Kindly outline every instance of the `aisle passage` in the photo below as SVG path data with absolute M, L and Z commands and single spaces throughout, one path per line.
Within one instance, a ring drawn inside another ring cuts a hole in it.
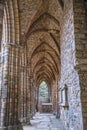
M 31 126 L 24 126 L 23 129 L 26 130 L 64 130 L 63 127 L 63 126 L 60 120 L 55 118 L 56 117 L 52 114 L 40 114 L 38 113 L 34 116 L 36 117 L 33 117 L 32 121 L 31 119 Z

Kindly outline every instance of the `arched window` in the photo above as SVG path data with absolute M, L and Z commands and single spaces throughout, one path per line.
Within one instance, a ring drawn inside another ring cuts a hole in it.
M 40 85 L 39 88 L 39 101 L 42 102 L 48 102 L 48 87 L 46 83 L 46 82 L 43 81 Z

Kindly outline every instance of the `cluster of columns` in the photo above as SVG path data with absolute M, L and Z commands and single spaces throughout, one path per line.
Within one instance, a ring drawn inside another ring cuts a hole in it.
M 0 49 L 1 47 L 1 43 L 2 37 L 2 33 L 3 21 L 4 9 L 4 4 L 5 0 L 0 0 Z
M 19 118 L 18 115 L 18 108 L 19 98 L 20 86 L 19 88 L 20 84 L 19 80 L 20 74 L 20 67 L 19 69 L 20 63 L 20 48 L 15 46 L 15 45 L 4 43 L 3 42 L 1 49 L 1 62 L 0 60 L 1 66 L 1 86 L 0 90 L 1 92 L 0 97 L 1 95 L 0 99 L 1 101 L 0 116 L 0 120 L 1 118 L 0 124 L 1 122 L 0 127 L 1 130 L 7 129 L 10 129 L 14 127 L 15 130 L 18 129 L 19 129 L 19 125 L 20 123 L 18 119 Z
M 33 75 L 32 66 L 30 62 L 28 65 L 27 60 L 27 55 L 26 46 L 25 48 L 16 44 L 3 43 L 1 49 L 1 56 L 0 60 L 1 68 L 0 79 L 1 77 L 0 100 L 0 130 L 22 130 L 22 126 L 28 124 L 30 124 L 30 120 L 34 115 L 36 111 L 36 107 L 38 104 L 38 88 L 35 80 Z M 57 112 L 58 102 L 58 97 L 57 93 L 58 91 L 58 87 L 57 80 L 56 80 L 50 85 L 52 85 L 50 90 L 49 88 L 49 96 L 53 95 L 52 96 L 52 100 L 53 106 L 52 111 L 53 109 L 55 113 Z
M 20 102 L 19 107 L 19 111 L 20 115 L 19 118 L 22 124 L 24 125 L 28 124 L 29 126 L 30 122 L 31 117 L 32 118 L 36 111 L 36 103 L 35 105 L 36 99 L 36 85 L 33 75 L 31 63 L 27 64 L 27 55 L 26 46 L 24 50 L 23 48 L 21 54 L 22 54 L 20 62 L 21 62 L 20 65 L 21 70 L 20 73 L 20 78 L 21 76 L 20 83 L 21 83 L 20 86 L 21 90 L 19 96 L 20 94 L 19 100 L 20 98 L 19 104 Z
M 0 101 L 0 130 L 18 130 L 22 130 L 22 124 L 30 124 L 30 118 L 32 118 L 35 113 L 36 92 L 34 78 L 33 80 L 33 76 L 30 65 L 28 67 L 26 64 L 26 52 L 24 52 L 22 47 L 17 45 L 11 44 L 9 44 L 5 43 L 7 44 L 2 44 L 1 51 L 0 63 L 1 67 L 0 80 Z M 20 55 L 23 53 L 23 56 Z

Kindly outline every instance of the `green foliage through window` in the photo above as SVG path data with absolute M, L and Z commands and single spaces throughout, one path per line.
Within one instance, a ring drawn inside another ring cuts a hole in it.
M 39 97 L 48 98 L 48 86 L 47 85 L 44 81 L 40 84 L 39 89 Z

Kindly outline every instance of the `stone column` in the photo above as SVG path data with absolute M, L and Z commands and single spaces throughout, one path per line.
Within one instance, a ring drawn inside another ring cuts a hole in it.
M 30 122 L 31 114 L 30 116 L 31 110 L 31 102 L 30 104 L 31 99 L 30 88 L 30 77 L 29 72 L 29 68 L 28 66 L 26 70 L 27 78 L 26 76 L 27 80 L 27 85 L 26 89 L 27 87 L 26 91 L 27 89 L 26 94 L 26 115 L 27 113 L 26 118 L 26 123 L 27 125 L 31 125 Z
M 21 52 L 21 76 L 20 74 L 21 79 L 20 84 L 21 82 L 20 87 L 21 85 L 20 99 L 19 97 L 20 101 L 19 106 L 20 115 L 20 119 L 23 125 L 30 125 L 30 97 L 31 99 L 30 92 L 30 69 L 28 65 L 27 67 L 27 55 L 26 46 Z
M 29 65 L 27 67 L 27 109 L 26 107 L 27 111 L 27 116 L 26 123 L 27 125 L 31 125 L 30 121 L 31 117 L 31 110 L 32 112 L 31 103 L 32 96 L 31 91 L 31 76 L 30 75 L 31 71 L 30 67 L 31 69 L 31 64 L 29 62 Z
M 35 100 L 34 102 L 35 98 L 35 90 L 34 81 L 32 69 L 31 62 L 29 66 L 30 70 L 30 107 L 31 119 L 33 117 L 34 113 L 35 106 L 34 104 Z
M 19 106 L 20 90 L 20 63 L 21 51 L 21 47 L 17 45 L 14 45 L 10 44 L 9 53 L 8 68 L 8 89 L 9 87 L 8 92 L 8 98 L 7 109 L 9 104 L 8 115 L 9 119 L 8 122 L 8 126 L 10 127 L 7 127 L 11 130 L 12 129 L 17 130 L 22 129 L 20 125 L 19 116 Z
M 51 90 L 49 86 L 48 89 L 48 102 L 52 102 L 50 100 L 51 94 Z
M 2 48 L 1 50 L 2 38 L 2 28 L 3 30 L 2 26 L 3 28 L 3 23 L 4 9 L 4 4 L 5 0 L 0 0 L 0 64 L 1 62 L 0 67 L 0 129 L 5 126 L 4 117 L 5 119 L 5 113 L 4 108 L 6 111 L 6 94 L 4 93 L 7 93 L 6 90 L 7 92 L 6 88 L 7 86 L 5 82 L 7 82 L 5 79 L 5 71 L 6 73 L 5 68 L 7 68 L 7 62 L 6 62 L 3 60 L 5 56 L 4 52 L 7 53 L 5 51 L 6 49 L 8 54 L 8 49 Z
M 56 114 L 57 110 L 57 86 L 56 81 L 53 81 L 52 88 L 52 98 L 53 110 L 54 114 Z
M 24 99 L 25 97 L 24 101 L 25 99 L 24 105 L 25 103 L 25 107 L 24 108 L 26 121 L 25 124 L 30 125 L 31 111 L 31 99 L 33 98 L 31 94 L 31 89 L 30 78 L 29 71 L 29 67 L 26 67 L 26 75 L 24 76 L 26 83 L 24 87 L 25 89 L 24 90 L 25 94 L 24 92 Z
M 28 96 L 27 98 L 28 92 L 28 80 L 27 82 L 28 78 L 27 71 L 27 66 L 25 65 L 26 66 L 21 66 L 21 87 L 20 100 L 20 107 L 19 105 L 21 112 L 21 113 L 20 117 L 23 124 L 24 126 L 26 124 L 27 118 L 27 106 Z
M 4 4 L 5 0 L 0 0 L 0 49 L 1 51 L 1 46 L 2 34 L 3 21 L 4 9 Z
M 32 118 L 35 114 L 36 105 L 35 98 L 35 93 L 36 91 L 35 86 L 35 82 L 33 77 L 32 80 L 32 102 L 31 100 L 32 104 Z
M 59 99 L 59 91 L 58 93 L 59 89 L 59 83 L 60 79 L 58 79 L 57 82 L 57 113 L 56 118 L 60 118 L 60 112 Z M 61 96 L 61 95 L 60 94 L 60 96 Z
M 39 110 L 39 89 L 37 85 L 36 92 L 36 109 L 38 113 Z
M 9 44 L 8 45 L 4 45 L 3 47 L 4 53 L 3 52 L 4 56 L 2 54 L 4 62 L 3 67 L 4 65 L 4 67 L 2 71 L 3 71 L 2 76 L 3 74 L 2 79 L 2 86 L 1 90 L 2 92 L 1 99 L 2 103 L 1 112 L 1 130 L 3 129 L 4 130 L 4 129 L 13 130 L 22 130 L 22 127 L 19 120 L 18 113 L 19 94 L 20 92 L 20 47 L 15 45 Z
M 7 121 L 8 117 L 6 116 L 7 112 L 6 114 L 7 110 L 6 104 L 8 99 L 7 97 L 8 87 L 8 65 L 9 51 L 9 45 L 4 45 L 3 43 L 1 51 L 1 62 L 0 60 L 1 65 L 0 80 L 0 128 L 1 130 L 4 129 L 2 130 L 6 129 L 6 127 L 8 123 Z

